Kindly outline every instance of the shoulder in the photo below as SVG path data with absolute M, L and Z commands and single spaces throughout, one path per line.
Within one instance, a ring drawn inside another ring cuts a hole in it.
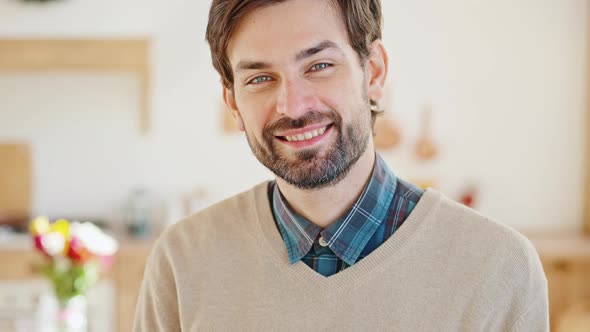
M 153 248 L 154 256 L 169 253 L 169 257 L 179 259 L 186 255 L 196 254 L 198 250 L 218 246 L 224 242 L 241 240 L 251 232 L 252 226 L 257 217 L 257 206 L 261 205 L 261 200 L 267 199 L 266 192 L 268 182 L 258 184 L 252 188 L 216 203 L 167 227 L 158 238 Z
M 498 315 L 503 315 L 508 327 L 520 322 L 518 326 L 536 326 L 531 329 L 526 328 L 522 330 L 544 330 L 547 323 L 548 294 L 547 281 L 538 253 L 530 241 L 523 235 L 509 226 L 483 215 L 478 212 L 441 195 L 438 214 L 439 219 L 431 224 L 437 224 L 437 230 L 442 233 L 451 254 L 458 258 L 453 261 L 457 269 L 470 276 L 477 286 L 472 294 L 484 305 L 491 304 L 505 306 L 504 312 L 499 309 Z
M 543 288 L 546 284 L 546 278 L 537 251 L 529 240 L 515 229 L 450 199 L 440 193 L 439 203 L 436 207 L 435 218 L 429 225 L 444 239 L 444 244 L 456 255 L 473 264 L 473 268 L 479 269 L 484 273 L 492 277 L 498 282 L 510 284 L 511 288 L 517 288 L 526 284 L 535 288 Z
M 182 234 L 188 232 L 190 233 L 196 229 L 201 229 L 207 227 L 223 227 L 229 223 L 233 225 L 242 221 L 248 220 L 255 216 L 258 201 L 262 199 L 267 199 L 266 190 L 268 186 L 268 182 L 263 182 L 245 191 L 225 199 L 183 219 L 168 227 L 167 231 L 171 234 Z
M 469 239 L 470 238 L 478 241 L 482 247 L 501 248 L 505 248 L 510 251 L 522 252 L 522 254 L 537 254 L 530 241 L 523 235 L 513 228 L 503 223 L 455 201 L 441 194 L 438 216 L 448 224 L 452 226 L 453 236 Z

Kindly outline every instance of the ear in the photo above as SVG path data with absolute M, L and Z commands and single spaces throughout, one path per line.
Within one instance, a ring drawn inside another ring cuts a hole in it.
M 367 61 L 367 82 L 369 83 L 368 90 L 368 98 L 371 100 L 379 101 L 383 96 L 384 87 L 388 72 L 388 56 L 384 46 L 381 40 L 376 40 L 370 45 L 371 52 Z
M 223 96 L 224 102 L 226 105 L 231 111 L 234 117 L 236 127 L 241 131 L 244 131 L 245 129 L 243 121 L 236 104 L 234 95 L 232 90 L 229 89 L 224 87 L 223 90 Z

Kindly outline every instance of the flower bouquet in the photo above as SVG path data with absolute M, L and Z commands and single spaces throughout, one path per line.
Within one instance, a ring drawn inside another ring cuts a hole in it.
M 88 289 L 92 287 L 99 280 L 100 274 L 112 266 L 114 255 L 118 248 L 117 242 L 90 222 L 81 223 L 77 222 L 70 222 L 62 218 L 52 223 L 45 217 L 38 217 L 30 223 L 30 232 L 33 238 L 34 245 L 46 258 L 46 263 L 42 268 L 43 274 L 47 276 L 51 283 L 60 308 L 58 320 L 58 324 L 67 326 L 74 325 L 78 326 L 86 325 L 85 315 L 76 314 L 71 307 L 82 301 L 85 307 L 85 295 Z M 83 329 L 68 329 L 73 331 Z

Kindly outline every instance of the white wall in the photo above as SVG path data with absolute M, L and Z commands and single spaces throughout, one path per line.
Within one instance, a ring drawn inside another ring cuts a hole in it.
M 580 225 L 583 185 L 584 115 L 587 109 L 588 0 L 528 0 L 512 1 L 436 0 L 383 1 L 385 21 L 384 38 L 391 60 L 392 113 L 403 127 L 402 147 L 383 154 L 398 176 L 409 178 L 434 176 L 441 191 L 454 196 L 466 181 L 475 181 L 480 184 L 479 210 L 516 228 L 572 229 Z M 0 139 L 31 141 L 33 146 L 35 189 L 33 212 L 57 215 L 110 215 L 135 185 L 145 185 L 169 201 L 194 186 L 206 186 L 216 200 L 248 187 L 271 175 L 255 160 L 241 135 L 225 136 L 221 133 L 219 115 L 219 80 L 210 63 L 208 46 L 203 42 L 209 1 L 69 0 L 43 5 L 23 4 L 14 0 L 0 2 L 0 37 L 33 36 L 153 36 L 153 129 L 148 137 L 138 135 L 136 117 L 138 87 L 133 78 L 120 75 L 70 74 L 0 74 Z M 419 109 L 428 101 L 434 106 L 434 128 L 442 153 L 434 163 L 420 165 L 412 157 L 411 148 L 417 134 Z
M 395 98 L 393 111 L 400 113 L 407 123 L 416 118 L 414 113 L 424 101 L 431 100 L 434 106 L 437 132 L 444 152 L 437 165 L 443 187 L 451 194 L 465 178 L 473 178 L 481 184 L 482 194 L 479 210 L 516 227 L 573 228 L 580 224 L 582 216 L 584 130 L 588 86 L 586 81 L 588 70 L 588 0 L 568 0 L 471 1 L 463 0 L 440 1 L 383 1 L 386 13 L 386 34 L 384 38 L 391 52 Z M 412 174 L 414 165 L 407 163 L 400 150 L 389 158 L 394 166 L 397 160 L 405 173 Z

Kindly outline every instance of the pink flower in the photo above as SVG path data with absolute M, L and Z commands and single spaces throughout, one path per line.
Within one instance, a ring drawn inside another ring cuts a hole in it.
M 100 264 L 102 270 L 107 270 L 111 268 L 114 262 L 114 255 L 110 255 L 108 256 L 98 256 L 98 257 Z

